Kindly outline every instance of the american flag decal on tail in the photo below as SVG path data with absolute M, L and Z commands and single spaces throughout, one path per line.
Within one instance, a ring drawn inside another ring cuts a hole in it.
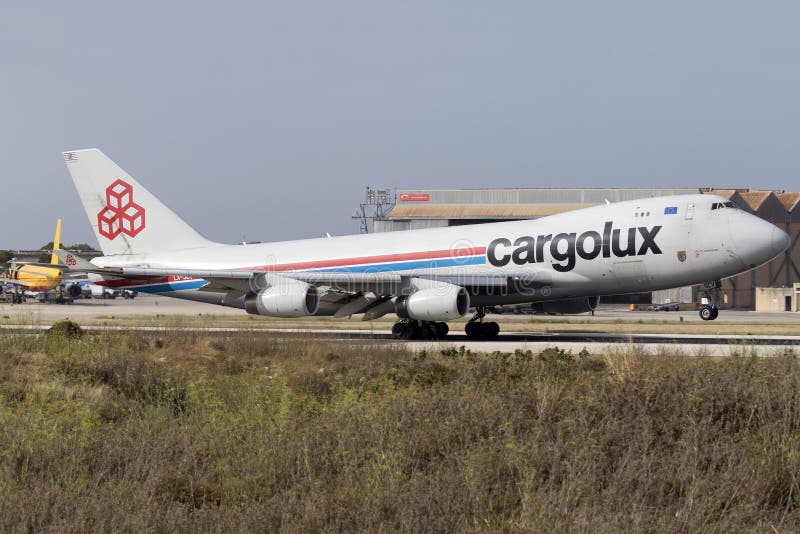
M 63 153 L 64 161 L 66 162 L 77 161 L 78 157 L 76 152 L 65 152 Z

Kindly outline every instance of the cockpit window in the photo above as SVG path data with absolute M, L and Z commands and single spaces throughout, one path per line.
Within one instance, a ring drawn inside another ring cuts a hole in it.
M 738 209 L 738 206 L 734 203 L 730 201 L 726 201 L 728 202 L 717 202 L 712 204 L 711 209 L 714 210 L 726 208 L 731 208 Z
M 729 201 L 724 203 L 725 207 L 732 208 L 738 208 L 738 206 L 734 203 Z

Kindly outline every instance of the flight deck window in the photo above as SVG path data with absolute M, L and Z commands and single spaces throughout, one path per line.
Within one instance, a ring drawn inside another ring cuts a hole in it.
M 733 208 L 738 209 L 738 207 L 735 203 L 728 201 L 726 202 L 713 203 L 711 209 L 714 210 L 726 208 Z

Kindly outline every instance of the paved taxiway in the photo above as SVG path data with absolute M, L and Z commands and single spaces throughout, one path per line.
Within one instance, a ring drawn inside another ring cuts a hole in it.
M 76 320 L 143 315 L 151 316 L 160 315 L 189 315 L 242 316 L 246 313 L 243 310 L 199 303 L 167 297 L 140 294 L 134 300 L 114 299 L 109 300 L 93 299 L 80 299 L 71 304 L 60 305 L 31 302 L 16 305 L 0 304 L 0 317 L 12 318 L 29 317 L 36 320 L 49 321 L 59 320 L 68 317 Z M 695 309 L 689 309 L 673 312 L 629 311 L 627 307 L 619 305 L 605 305 L 601 304 L 595 315 L 585 314 L 573 316 L 556 316 L 538 315 L 534 316 L 498 315 L 492 319 L 502 322 L 506 319 L 534 318 L 538 321 L 551 320 L 559 323 L 566 318 L 583 321 L 604 321 L 615 320 L 636 322 L 641 321 L 693 322 L 703 323 Z M 763 313 L 735 310 L 721 310 L 719 321 L 751 324 L 796 323 L 800 334 L 800 312 Z
M 691 356 L 709 355 L 718 356 L 755 352 L 763 356 L 782 354 L 790 350 L 800 353 L 800 313 L 760 313 L 724 310 L 719 318 L 729 323 L 756 324 L 788 323 L 797 325 L 798 336 L 627 334 L 599 332 L 575 332 L 547 333 L 513 332 L 514 320 L 520 321 L 520 316 L 495 316 L 505 330 L 497 339 L 486 341 L 470 341 L 463 333 L 454 332 L 444 341 L 394 341 L 383 323 L 376 330 L 338 330 L 320 329 L 318 323 L 302 329 L 271 328 L 266 325 L 248 324 L 241 327 L 215 328 L 212 324 L 198 330 L 212 332 L 223 332 L 257 330 L 286 336 L 309 335 L 322 338 L 344 340 L 360 343 L 401 343 L 412 350 L 440 350 L 454 346 L 463 346 L 474 351 L 502 351 L 529 350 L 537 352 L 553 346 L 577 352 L 585 348 L 593 353 L 629 351 L 633 350 L 654 354 L 679 353 Z M 79 322 L 125 316 L 147 316 L 157 321 L 160 316 L 194 316 L 201 315 L 228 316 L 243 316 L 242 310 L 213 306 L 159 296 L 140 296 L 133 300 L 80 300 L 68 305 L 29 303 L 18 305 L 0 305 L 0 315 L 5 323 L 16 322 L 10 328 L 18 331 L 20 322 L 30 325 L 30 330 L 37 330 L 66 317 Z M 594 316 L 586 314 L 573 318 L 590 323 L 594 321 L 637 322 L 643 321 L 702 322 L 694 310 L 675 312 L 632 312 L 620 306 L 600 308 Z M 563 321 L 563 317 L 536 316 L 537 320 Z M 107 325 L 89 328 L 103 329 L 126 328 Z M 145 330 L 158 330 L 160 326 L 134 327 Z M 354 325 L 363 326 L 357 320 Z

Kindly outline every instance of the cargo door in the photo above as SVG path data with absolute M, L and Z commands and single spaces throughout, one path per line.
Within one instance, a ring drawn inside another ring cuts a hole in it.
M 643 260 L 631 260 L 629 261 L 622 261 L 614 262 L 614 274 L 616 278 L 618 286 L 623 293 L 629 293 L 641 291 L 649 288 L 650 280 Z

